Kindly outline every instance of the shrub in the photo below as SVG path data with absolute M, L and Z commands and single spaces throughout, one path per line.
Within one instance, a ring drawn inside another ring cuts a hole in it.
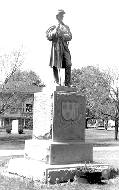
M 11 129 L 6 129 L 6 131 L 9 135 L 11 133 Z
M 27 129 L 31 129 L 32 131 L 33 127 L 33 119 L 31 118 L 27 119 L 26 119 L 24 128 Z
M 21 134 L 23 134 L 23 129 L 19 129 L 18 133 Z

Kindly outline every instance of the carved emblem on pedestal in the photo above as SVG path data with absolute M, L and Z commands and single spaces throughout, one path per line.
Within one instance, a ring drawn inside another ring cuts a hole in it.
M 66 121 L 72 120 L 73 121 L 79 119 L 79 106 L 78 102 L 64 101 L 62 101 L 62 115 L 63 119 L 68 120 Z

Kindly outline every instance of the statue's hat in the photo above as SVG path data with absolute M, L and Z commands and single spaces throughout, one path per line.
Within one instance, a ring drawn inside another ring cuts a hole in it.
M 61 14 L 65 14 L 65 11 L 63 9 L 59 9 L 57 13 L 57 15 Z

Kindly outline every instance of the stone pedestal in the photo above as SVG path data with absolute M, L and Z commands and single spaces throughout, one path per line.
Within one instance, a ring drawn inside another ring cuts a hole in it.
M 42 91 L 42 92 L 35 93 L 34 95 L 34 99 L 33 114 L 33 139 L 42 139 L 43 136 L 47 135 L 47 133 L 49 133 L 51 128 L 52 120 L 52 100 L 53 102 L 52 96 L 52 92 L 48 90 L 50 89 L 44 87 Z
M 64 87 L 58 86 L 53 94 L 45 88 L 41 93 L 36 93 L 34 99 L 33 125 L 33 136 L 32 140 L 25 140 L 25 154 L 24 158 L 20 159 L 20 158 L 10 160 L 8 171 L 12 173 L 16 173 L 21 176 L 25 176 L 42 181 L 54 183 L 59 179 L 59 182 L 68 181 L 69 179 L 72 180 L 76 174 L 79 176 L 81 175 L 80 171 L 84 168 L 88 166 L 90 167 L 90 162 L 88 165 L 89 160 L 91 163 L 93 160 L 93 148 L 91 144 L 86 144 L 85 141 L 85 97 L 78 93 L 76 88 Z
M 54 94 L 54 107 L 53 130 L 53 141 L 60 142 L 69 142 L 67 141 L 74 142 L 84 142 L 85 134 L 85 97 L 78 94 L 78 92 L 72 91 L 75 89 L 70 88 L 71 91 L 55 91 Z
M 31 158 L 34 160 L 40 161 L 47 164 L 54 165 L 59 165 L 72 164 L 83 163 L 88 162 L 93 160 L 93 149 L 91 144 L 89 144 L 82 142 L 69 143 L 69 142 L 65 143 L 57 142 L 52 142 L 52 140 L 42 140 L 32 139 L 34 140 L 29 140 L 25 141 L 25 157 L 27 158 Z
M 64 87 L 58 86 L 53 94 L 47 91 L 40 92 L 35 94 L 34 104 L 33 127 L 33 139 L 25 141 L 25 156 L 33 159 L 38 160 L 47 164 L 54 165 L 76 164 L 76 163 L 93 161 L 93 148 L 91 144 L 86 144 L 85 141 L 85 97 L 79 94 L 76 88 L 72 87 Z M 51 134 L 52 138 L 49 138 Z M 51 129 L 52 126 L 52 131 Z
M 50 147 L 50 160 L 49 158 L 50 164 L 54 165 L 58 165 L 63 164 L 61 165 L 68 164 L 75 164 L 85 162 L 83 163 L 87 162 L 92 161 L 93 157 L 92 158 L 93 152 L 92 145 L 83 143 L 82 142 L 80 143 L 76 142 L 71 143 L 67 142 L 68 143 L 52 143 Z

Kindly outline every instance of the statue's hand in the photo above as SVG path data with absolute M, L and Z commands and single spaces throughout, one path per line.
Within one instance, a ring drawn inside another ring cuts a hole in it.
M 63 32 L 60 28 L 57 33 L 58 37 L 62 38 L 61 37 L 63 38 Z

